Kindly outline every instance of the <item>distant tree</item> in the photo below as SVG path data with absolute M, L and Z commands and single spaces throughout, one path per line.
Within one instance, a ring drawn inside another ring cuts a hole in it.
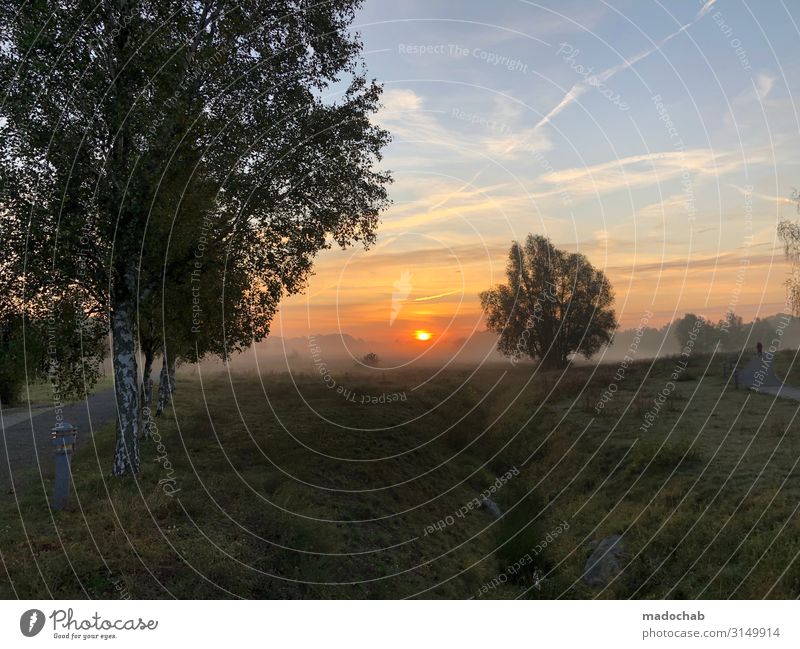
M 725 316 L 716 324 L 716 332 L 720 345 L 721 349 L 727 352 L 736 352 L 742 350 L 747 340 L 747 330 L 744 325 L 743 319 L 732 311 L 728 311 Z
M 706 318 L 692 313 L 686 313 L 683 318 L 676 320 L 673 327 L 673 331 L 681 349 L 682 350 L 689 345 L 693 353 L 704 353 L 713 351 L 719 339 L 717 330 L 714 324 Z
M 369 352 L 363 356 L 362 361 L 365 365 L 370 366 L 377 366 L 380 361 L 379 356 L 373 352 Z
M 561 368 L 567 365 L 571 356 L 579 354 L 589 358 L 611 339 L 617 324 L 612 306 L 614 297 L 611 285 L 603 272 L 594 268 L 584 255 L 558 250 L 546 237 L 529 234 L 523 246 L 515 241 L 511 247 L 506 271 L 508 282 L 479 294 L 488 329 L 499 335 L 498 351 L 515 360 L 525 357 L 536 359 L 545 367 Z
M 60 289 L 77 290 L 78 308 L 87 314 L 99 312 L 110 328 L 118 422 L 112 474 L 123 475 L 139 470 L 138 436 L 141 404 L 137 355 L 137 309 L 154 295 L 170 311 L 170 291 L 159 291 L 162 285 L 190 285 L 185 273 L 199 269 L 209 290 L 222 288 L 225 277 L 207 270 L 197 252 L 208 223 L 217 223 L 227 268 L 236 263 L 250 284 L 237 308 L 248 310 L 253 341 L 264 337 L 279 297 L 302 290 L 318 252 L 331 246 L 373 241 L 380 211 L 386 205 L 388 174 L 374 168 L 389 135 L 369 120 L 378 106 L 381 89 L 360 67 L 360 37 L 350 29 L 359 0 L 244 0 L 234 3 L 211 0 L 163 2 L 25 2 L 0 0 L 0 85 L 4 90 L 0 109 L 0 230 L 3 246 L 16 250 L 10 276 L 24 285 L 23 306 Z M 196 211 L 187 206 L 193 197 L 207 192 L 214 196 L 213 209 Z M 163 318 L 167 356 L 171 334 L 168 318 Z

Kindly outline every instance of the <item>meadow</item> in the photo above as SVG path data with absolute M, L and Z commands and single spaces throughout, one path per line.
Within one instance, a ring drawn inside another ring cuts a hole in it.
M 134 480 L 114 480 L 107 475 L 114 444 L 113 427 L 104 427 L 91 439 L 82 438 L 74 462 L 75 492 L 67 511 L 49 511 L 47 479 L 17 495 L 4 495 L 0 515 L 0 596 L 32 598 L 228 598 L 792 598 L 800 596 L 800 564 L 798 402 L 737 390 L 723 374 L 719 357 L 697 355 L 675 376 L 676 358 L 614 364 L 541 372 L 524 365 L 335 372 L 335 386 L 311 371 L 182 377 L 173 407 L 156 424 L 154 439 L 142 441 L 142 473 Z M 616 533 L 622 537 L 621 572 L 603 585 L 590 586 L 582 579 L 587 559 L 600 540 Z M 800 385 L 793 352 L 778 353 L 777 373 Z M 481 499 L 489 494 L 498 512 Z

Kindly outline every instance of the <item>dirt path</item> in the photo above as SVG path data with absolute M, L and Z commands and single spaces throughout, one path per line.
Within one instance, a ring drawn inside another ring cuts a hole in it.
M 55 423 L 55 412 L 53 407 L 37 407 L 30 410 L 26 408 L 11 409 L 0 412 L 0 499 L 9 497 L 12 487 L 19 491 L 22 484 L 41 479 L 41 475 L 48 476 L 52 473 L 53 459 L 50 441 L 50 432 Z M 85 400 L 61 408 L 63 420 L 78 427 L 78 444 L 88 443 L 94 431 L 116 418 L 116 406 L 113 389 L 105 389 L 90 396 Z

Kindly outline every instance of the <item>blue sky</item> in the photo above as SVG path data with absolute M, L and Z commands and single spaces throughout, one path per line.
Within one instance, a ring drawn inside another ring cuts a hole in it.
M 284 332 L 340 331 L 376 338 L 402 337 L 397 331 L 422 327 L 456 338 L 482 328 L 477 293 L 502 279 L 508 245 L 530 232 L 546 234 L 558 245 L 583 252 L 609 275 L 617 292 L 617 309 L 623 324 L 634 325 L 648 308 L 663 322 L 690 310 L 716 318 L 731 307 L 747 318 L 781 310 L 787 266 L 774 237 L 777 220 L 797 217 L 790 195 L 800 181 L 797 155 L 800 123 L 793 97 L 800 83 L 800 5 L 795 2 L 564 2 L 415 0 L 400 2 L 367 0 L 354 25 L 364 39 L 364 57 L 370 74 L 385 84 L 384 107 L 377 120 L 394 134 L 384 164 L 394 171 L 393 206 L 383 217 L 378 244 L 370 250 L 331 251 L 321 256 L 307 294 L 286 300 L 281 317 Z M 388 315 L 402 274 L 412 277 L 402 317 L 390 325 Z

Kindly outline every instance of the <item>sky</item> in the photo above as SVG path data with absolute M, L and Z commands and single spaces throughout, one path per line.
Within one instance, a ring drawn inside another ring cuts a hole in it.
M 781 1 L 588 1 L 366 0 L 352 27 L 362 35 L 367 72 L 384 84 L 383 107 L 375 119 L 394 136 L 381 165 L 393 171 L 392 206 L 383 214 L 375 246 L 322 252 L 305 293 L 284 299 L 272 333 L 285 337 L 340 333 L 425 355 L 485 330 L 478 294 L 503 280 L 509 245 L 531 233 L 547 235 L 558 247 L 583 252 L 613 283 L 621 328 L 636 326 L 649 311 L 656 326 L 692 311 L 716 320 L 731 308 L 747 320 L 783 310 L 788 267 L 774 232 L 779 220 L 799 218 L 792 192 L 800 185 L 800 120 L 793 96 L 800 85 L 800 3 Z M 429 340 L 418 340 L 417 331 L 431 332 Z

